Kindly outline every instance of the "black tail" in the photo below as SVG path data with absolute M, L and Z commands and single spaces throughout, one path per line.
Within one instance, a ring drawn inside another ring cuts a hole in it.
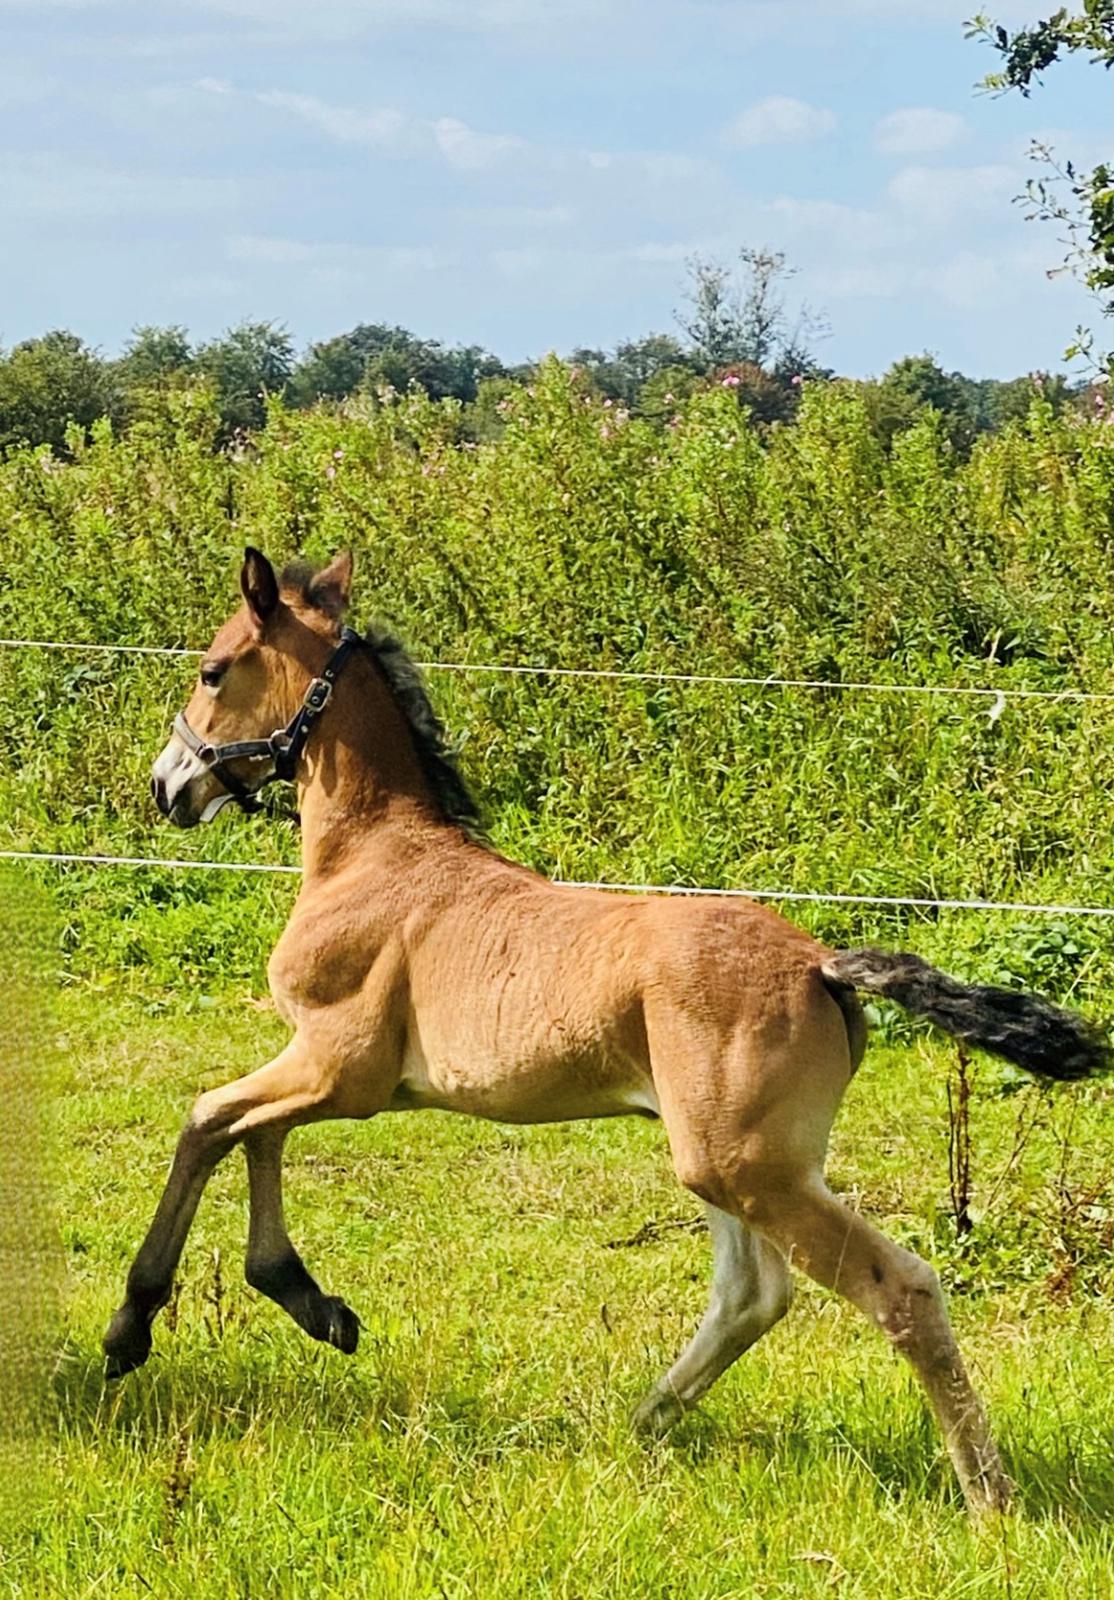
M 997 1055 L 1032 1073 L 1059 1080 L 1077 1080 L 1110 1067 L 1111 1047 L 1102 1032 L 1084 1018 L 1038 997 L 1000 987 L 967 985 L 941 972 L 916 955 L 892 954 L 874 948 L 840 952 L 825 961 L 822 971 L 833 981 L 867 993 L 881 995 L 963 1041 Z

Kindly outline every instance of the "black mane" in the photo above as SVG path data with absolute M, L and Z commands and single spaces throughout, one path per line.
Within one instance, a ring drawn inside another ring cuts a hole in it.
M 419 764 L 446 821 L 463 828 L 471 837 L 482 838 L 485 831 L 480 807 L 460 771 L 457 757 L 444 727 L 434 711 L 420 673 L 399 639 L 383 627 L 373 627 L 363 636 L 410 731 Z M 315 590 L 313 569 L 307 563 L 295 562 L 282 571 L 281 587 L 296 591 L 307 605 L 322 606 Z
M 371 628 L 364 637 L 410 730 L 419 763 L 446 820 L 463 828 L 474 838 L 484 834 L 483 820 L 479 804 L 459 769 L 457 754 L 432 706 L 422 677 L 400 640 L 384 629 Z

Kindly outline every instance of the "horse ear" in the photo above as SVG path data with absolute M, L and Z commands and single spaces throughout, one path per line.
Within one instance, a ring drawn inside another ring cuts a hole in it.
M 241 573 L 241 589 L 246 603 L 253 618 L 258 625 L 262 625 L 276 609 L 279 599 L 279 586 L 273 566 L 261 552 L 250 546 L 246 548 Z
M 350 551 L 341 551 L 322 569 L 317 573 L 310 584 L 308 597 L 311 603 L 331 616 L 338 617 L 343 614 L 348 604 L 353 570 L 353 558 Z

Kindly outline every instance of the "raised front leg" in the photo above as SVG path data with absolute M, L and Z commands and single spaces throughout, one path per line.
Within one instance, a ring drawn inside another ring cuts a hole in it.
M 283 1148 L 289 1128 L 285 1125 L 264 1127 L 245 1136 L 244 1143 L 249 1175 L 250 1215 L 245 1275 L 249 1284 L 279 1304 L 309 1335 L 351 1355 L 357 1348 L 360 1324 L 358 1317 L 341 1298 L 325 1295 L 304 1265 L 287 1232 L 283 1210 L 281 1165 Z
M 295 1041 L 262 1069 L 199 1097 L 179 1140 L 171 1171 L 153 1220 L 128 1275 L 125 1298 L 105 1334 L 106 1376 L 116 1379 L 145 1361 L 151 1349 L 151 1322 L 169 1297 L 175 1272 L 204 1187 L 220 1159 L 251 1130 L 274 1126 L 288 1127 L 323 1115 L 327 1096 L 319 1076 L 315 1076 Z
M 655 1385 L 636 1410 L 633 1421 L 638 1430 L 657 1436 L 663 1434 L 705 1393 L 722 1373 L 783 1316 L 791 1300 L 791 1282 L 784 1260 L 776 1248 L 737 1219 L 706 1202 L 705 1211 L 714 1251 L 714 1274 L 709 1305 L 697 1332 L 666 1374 Z

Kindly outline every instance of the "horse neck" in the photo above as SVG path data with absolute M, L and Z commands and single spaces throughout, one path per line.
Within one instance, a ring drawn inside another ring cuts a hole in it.
M 303 867 L 306 877 L 327 875 L 349 861 L 355 853 L 380 857 L 384 863 L 413 855 L 451 837 L 456 830 L 446 823 L 416 753 L 409 725 L 377 668 L 362 653 L 353 659 L 337 682 L 331 702 L 308 744 L 299 783 Z

